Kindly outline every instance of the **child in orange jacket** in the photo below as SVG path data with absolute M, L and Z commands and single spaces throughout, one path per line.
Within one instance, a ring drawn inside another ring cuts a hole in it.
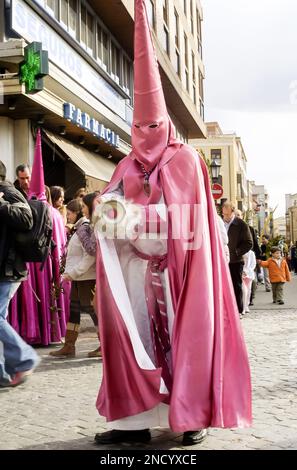
M 286 282 L 291 280 L 291 276 L 288 267 L 287 262 L 281 256 L 281 251 L 279 247 L 275 246 L 271 248 L 271 257 L 266 261 L 259 261 L 259 264 L 263 267 L 268 268 L 270 281 L 271 282 L 273 299 L 273 303 L 277 303 L 283 306 L 284 302 L 283 298 L 284 296 L 283 291 L 283 287 Z

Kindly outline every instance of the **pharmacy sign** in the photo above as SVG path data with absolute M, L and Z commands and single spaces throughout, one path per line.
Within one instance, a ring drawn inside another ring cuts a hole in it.
M 42 43 L 38 42 L 33 42 L 26 47 L 25 48 L 25 59 L 20 65 L 19 73 L 20 77 L 20 83 L 24 83 L 26 86 L 26 94 L 32 94 L 37 93 L 43 89 L 43 77 L 49 73 L 48 58 L 48 52 L 42 50 Z

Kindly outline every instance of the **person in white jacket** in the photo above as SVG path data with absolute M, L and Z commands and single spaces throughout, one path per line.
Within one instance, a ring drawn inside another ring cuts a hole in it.
M 54 357 L 75 357 L 75 345 L 79 332 L 81 312 L 89 313 L 96 327 L 98 327 L 98 320 L 93 305 L 93 300 L 96 280 L 95 257 L 95 249 L 93 253 L 89 248 L 91 237 L 90 222 L 92 215 L 94 199 L 97 197 L 97 193 L 91 193 L 83 197 L 81 214 L 73 209 L 81 204 L 77 199 L 69 202 L 67 206 L 67 214 L 68 222 L 74 224 L 71 232 L 69 241 L 63 280 L 67 281 L 71 281 L 70 306 L 70 315 L 67 327 L 64 346 L 59 350 L 51 352 L 50 355 Z M 88 353 L 89 357 L 99 357 L 99 348 L 95 351 Z
M 250 250 L 250 251 L 243 255 L 244 263 L 242 279 L 243 279 L 242 287 L 243 293 L 243 315 L 249 312 L 249 304 L 251 292 L 252 283 L 255 277 L 256 259 L 254 251 Z
M 224 250 L 227 263 L 229 263 L 230 259 L 230 255 L 229 251 L 228 242 L 229 241 L 227 231 L 224 223 L 221 217 L 219 216 L 218 215 L 218 220 L 219 228 L 221 236 L 222 241 L 224 246 Z

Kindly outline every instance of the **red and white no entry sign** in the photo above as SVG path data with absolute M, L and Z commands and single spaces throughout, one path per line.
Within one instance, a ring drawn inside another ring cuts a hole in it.
M 212 186 L 212 194 L 214 199 L 220 199 L 223 195 L 223 188 L 220 184 L 216 183 L 215 182 Z

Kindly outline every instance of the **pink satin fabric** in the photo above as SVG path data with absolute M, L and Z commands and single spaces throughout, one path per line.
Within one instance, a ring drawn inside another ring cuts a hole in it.
M 180 224 L 180 218 L 173 212 L 169 211 L 168 222 L 168 268 L 172 301 L 175 314 L 172 344 L 173 372 L 170 396 L 159 394 L 161 371 L 159 367 L 154 370 L 143 370 L 137 364 L 128 331 L 112 295 L 99 247 L 97 261 L 97 300 L 104 367 L 103 378 L 97 401 L 98 412 L 110 421 L 134 415 L 149 410 L 158 404 L 170 400 L 169 415 L 171 430 L 180 432 L 210 427 L 243 427 L 251 425 L 251 386 L 249 364 L 228 268 L 217 224 L 217 219 L 205 164 L 191 148 L 175 140 L 173 127 L 167 113 L 156 59 L 149 30 L 144 0 L 135 0 L 135 104 L 132 134 L 132 152 L 119 164 L 105 193 L 110 192 L 122 183 L 125 198 L 145 206 L 158 203 L 163 195 L 167 208 L 173 204 L 180 208 L 185 204 L 189 209 L 187 223 L 193 234 L 193 242 L 197 241 L 197 250 L 185 250 L 187 236 L 174 239 L 173 234 Z M 150 178 L 151 193 L 148 197 L 143 190 L 144 176 L 141 165 L 148 171 L 152 171 Z
M 197 225 L 203 226 L 203 239 L 199 249 L 186 251 L 183 245 L 184 239 L 172 240 L 170 236 L 174 222 L 169 214 L 168 267 L 175 318 L 172 344 L 173 362 L 173 382 L 170 400 L 170 428 L 176 432 L 209 427 L 243 427 L 251 425 L 251 386 L 249 364 L 230 277 L 217 224 L 215 210 L 209 185 L 209 179 L 205 165 L 188 146 L 183 146 L 159 172 L 166 204 L 191 204 L 194 210 L 194 204 L 201 204 L 203 217 L 192 221 L 194 233 Z M 136 362 L 126 327 L 122 320 L 112 296 L 99 250 L 97 270 L 98 288 L 97 293 L 104 366 L 103 380 L 97 403 L 98 411 L 110 421 L 151 409 L 153 403 L 164 402 L 164 396 L 158 394 L 160 371 L 145 371 L 140 369 Z M 121 351 L 120 355 L 114 355 L 111 351 Z M 116 180 L 122 176 L 118 170 Z M 141 383 L 141 390 L 134 382 Z M 126 165 L 121 166 L 127 172 Z
M 42 151 L 41 134 L 40 129 L 38 129 L 36 139 L 35 150 L 31 178 L 29 192 L 29 199 L 35 197 L 39 200 L 46 201 L 45 189 L 43 164 L 42 157 Z
M 52 238 L 55 244 L 50 257 L 46 260 L 43 271 L 40 271 L 40 263 L 28 263 L 28 278 L 23 282 L 12 300 L 10 307 L 9 320 L 14 327 L 29 344 L 38 344 L 47 345 L 53 342 L 59 342 L 65 335 L 66 329 L 66 325 L 69 315 L 69 294 L 70 288 L 69 283 L 63 283 L 64 292 L 56 296 L 54 294 L 54 283 L 57 287 L 60 283 L 60 265 L 61 257 L 66 245 L 66 237 L 65 228 L 60 213 L 50 205 L 50 208 L 53 226 L 53 231 Z M 38 130 L 36 142 L 30 187 L 29 198 L 35 197 L 47 204 L 46 200 L 42 157 L 41 138 L 40 130 Z

